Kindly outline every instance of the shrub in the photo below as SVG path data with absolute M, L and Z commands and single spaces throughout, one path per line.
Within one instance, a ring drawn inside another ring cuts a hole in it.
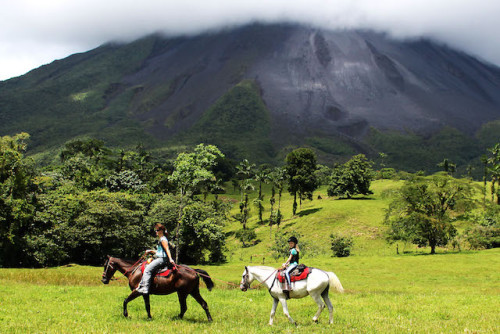
M 396 179 L 398 174 L 394 168 L 383 168 L 376 172 L 376 179 Z
M 471 215 L 471 218 L 476 224 L 466 230 L 463 236 L 465 240 L 469 243 L 471 249 L 480 249 L 484 248 L 487 249 L 500 247 L 500 210 L 497 205 L 492 205 L 482 214 L 475 214 Z
M 331 250 L 332 250 L 335 257 L 346 257 L 350 256 L 351 249 L 354 243 L 352 238 L 351 237 L 343 236 L 337 236 L 333 234 L 330 235 L 331 243 Z
M 250 246 L 254 243 L 257 236 L 254 230 L 246 229 L 241 229 L 235 233 L 236 238 L 242 242 L 244 248 Z

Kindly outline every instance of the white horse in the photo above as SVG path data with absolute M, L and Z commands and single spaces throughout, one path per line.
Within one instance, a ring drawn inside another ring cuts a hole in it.
M 318 310 L 313 318 L 313 322 L 318 322 L 319 317 L 326 304 L 329 311 L 329 323 L 333 325 L 333 307 L 328 295 L 330 286 L 334 287 L 342 294 L 344 290 L 341 283 L 336 275 L 332 272 L 328 272 L 315 268 L 310 268 L 310 273 L 306 279 L 298 281 L 292 283 L 293 290 L 289 292 L 289 296 L 282 290 L 279 282 L 276 277 L 276 269 L 264 266 L 250 266 L 245 268 L 240 285 L 240 290 L 245 291 L 249 288 L 251 283 L 255 280 L 266 286 L 270 294 L 273 298 L 273 304 L 270 316 L 269 325 L 273 324 L 275 314 L 278 303 L 281 302 L 284 313 L 292 324 L 296 324 L 289 313 L 286 300 L 289 298 L 302 298 L 310 294 L 318 306 Z M 322 297 L 325 303 L 320 298 Z

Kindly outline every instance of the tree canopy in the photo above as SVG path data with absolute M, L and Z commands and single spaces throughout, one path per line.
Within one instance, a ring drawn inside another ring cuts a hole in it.
M 389 241 L 403 240 L 419 245 L 417 246 L 431 246 L 431 254 L 435 253 L 436 246 L 444 246 L 456 235 L 457 231 L 453 224 L 452 213 L 464 212 L 472 206 L 472 189 L 468 181 L 451 178 L 446 172 L 428 177 L 418 177 L 407 182 L 400 190 L 388 210 L 385 221 L 388 226 L 387 237 Z
M 365 195 L 372 194 L 369 188 L 372 180 L 374 176 L 372 168 L 373 163 L 366 158 L 362 153 L 351 158 L 349 161 L 342 165 L 338 165 L 334 166 L 330 179 L 329 186 L 327 191 L 329 196 L 338 196 L 341 198 L 350 198 L 355 195 L 360 194 Z
M 287 155 L 286 160 L 286 171 L 288 178 L 288 190 L 291 195 L 294 196 L 293 213 L 295 216 L 297 209 L 297 195 L 298 195 L 301 203 L 303 199 L 312 200 L 312 196 L 313 192 L 319 185 L 315 172 L 317 168 L 316 154 L 311 149 L 305 148 L 300 148 L 294 150 Z

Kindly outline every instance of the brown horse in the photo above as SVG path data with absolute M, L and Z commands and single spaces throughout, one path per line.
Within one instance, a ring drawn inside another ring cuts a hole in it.
M 156 276 L 150 287 L 150 294 L 161 295 L 167 295 L 176 292 L 180 303 L 180 312 L 179 317 L 182 319 L 187 309 L 186 299 L 189 294 L 202 306 L 206 313 L 208 321 L 213 321 L 206 302 L 202 297 L 199 290 L 199 275 L 202 277 L 209 291 L 213 288 L 214 284 L 207 272 L 200 269 L 192 269 L 183 265 L 178 265 L 176 269 L 168 277 Z M 132 292 L 124 301 L 123 306 L 123 316 L 128 317 L 127 303 L 142 295 L 135 290 L 141 281 L 142 273 L 139 267 L 142 262 L 117 258 L 108 256 L 104 266 L 104 271 L 102 277 L 102 282 L 107 285 L 117 270 L 126 276 L 129 281 L 129 286 Z M 151 318 L 150 309 L 150 302 L 149 295 L 143 295 L 146 309 L 149 318 Z

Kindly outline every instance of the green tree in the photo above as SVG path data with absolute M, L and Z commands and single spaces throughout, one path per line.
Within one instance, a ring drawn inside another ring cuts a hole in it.
M 103 141 L 93 138 L 89 138 L 87 139 L 79 139 L 67 142 L 61 152 L 60 157 L 63 162 L 74 156 L 78 155 L 80 153 L 94 161 L 97 162 L 106 154 L 108 153 Z
M 329 186 L 327 191 L 329 196 L 338 196 L 342 198 L 350 198 L 355 195 L 360 194 L 367 195 L 372 193 L 369 188 L 372 180 L 374 176 L 372 168 L 373 163 L 367 160 L 362 153 L 351 158 L 349 161 L 342 165 L 334 166 L 331 177 Z
M 451 212 L 464 212 L 473 205 L 471 184 L 465 180 L 455 179 L 447 174 L 440 173 L 428 178 L 418 177 L 407 182 L 400 190 L 396 198 L 390 205 L 386 215 L 385 222 L 389 226 L 387 235 L 388 241 L 395 241 L 399 240 L 411 242 L 420 246 L 431 246 L 431 254 L 435 254 L 436 247 L 445 245 L 458 233 L 452 223 Z
M 489 175 L 491 175 L 491 201 L 494 202 L 495 194 L 497 197 L 497 204 L 500 204 L 500 144 L 496 144 L 496 145 L 488 150 L 490 154 L 488 158 L 487 157 L 488 171 Z
M 175 239 L 178 244 L 182 242 L 179 238 L 179 230 L 182 219 L 182 214 L 184 206 L 184 201 L 186 196 L 190 197 L 199 184 L 210 181 L 215 182 L 216 178 L 211 169 L 215 165 L 217 158 L 224 156 L 216 146 L 210 145 L 199 144 L 192 153 L 180 153 L 174 163 L 174 171 L 168 179 L 176 185 L 180 196 L 180 202 L 178 212 L 178 222 L 176 228 Z M 178 261 L 179 251 L 179 247 L 176 248 L 176 262 Z
M 299 148 L 289 153 L 286 158 L 286 170 L 288 178 L 288 192 L 294 197 L 293 210 L 293 215 L 295 215 L 297 210 L 297 194 L 301 204 L 303 199 L 307 199 L 312 200 L 313 191 L 316 190 L 319 184 L 315 174 L 317 168 L 316 155 L 311 149 L 305 148 Z
M 492 203 L 486 205 L 484 211 L 480 212 L 474 212 L 469 216 L 469 220 L 474 224 L 466 228 L 462 237 L 468 242 L 471 249 L 479 249 L 483 248 L 487 249 L 500 247 L 500 206 Z
M 262 186 L 263 182 L 265 184 L 269 183 L 269 175 L 270 171 L 267 167 L 263 165 L 258 170 L 255 174 L 254 176 L 254 180 L 258 183 L 258 196 L 255 202 L 258 208 L 259 222 L 261 222 L 262 224 L 263 218 L 263 213 L 264 209 L 263 205 L 264 197 L 262 193 Z
M 35 213 L 35 209 L 37 189 L 34 179 L 36 174 L 32 164 L 31 160 L 24 156 L 26 150 L 29 137 L 28 133 L 21 133 L 14 136 L 8 136 L 0 137 L 0 251 L 0 265 L 7 266 L 17 266 L 25 264 L 29 265 L 25 252 L 26 245 L 24 237 L 29 234 L 29 230 Z
M 75 188 L 61 187 L 56 190 L 40 196 L 39 210 L 36 215 L 34 227 L 30 236 L 26 238 L 27 246 L 27 252 L 37 265 L 43 266 L 64 264 L 70 262 L 95 265 L 102 264 L 102 259 L 107 255 L 117 255 L 125 257 L 135 258 L 148 244 L 152 237 L 151 228 L 144 220 L 145 213 L 149 203 L 146 199 L 138 195 L 121 192 L 111 193 L 104 189 L 87 192 L 83 191 L 75 192 Z
M 140 192 L 146 188 L 142 181 L 136 173 L 130 170 L 123 170 L 119 172 L 111 175 L 105 180 L 106 186 L 112 191 L 123 191 Z
M 269 179 L 271 184 L 271 196 L 270 198 L 271 212 L 269 220 L 270 232 L 271 233 L 273 224 L 279 227 L 282 218 L 281 209 L 281 202 L 282 192 L 286 183 L 285 168 L 275 167 L 269 175 Z M 275 195 L 276 197 L 276 190 L 278 193 L 278 199 L 277 208 L 278 209 L 274 210 L 274 206 L 276 203 Z
M 451 175 L 456 171 L 456 164 L 453 163 L 446 158 L 436 166 L 443 168 L 443 171 Z
M 327 166 L 318 164 L 315 173 L 316 177 L 318 181 L 319 185 L 328 185 L 331 173 L 331 169 L 328 167 Z
M 181 236 L 179 246 L 182 261 L 186 263 L 190 263 L 194 264 L 208 261 L 213 263 L 225 261 L 224 251 L 225 249 L 225 234 L 223 230 L 225 213 L 225 210 L 220 211 L 216 210 L 214 206 L 205 203 L 193 201 L 184 208 L 180 233 Z
M 250 163 L 246 158 L 236 167 L 238 176 L 241 180 L 239 185 L 240 189 L 240 202 L 239 204 L 240 212 L 233 217 L 242 224 L 243 229 L 246 229 L 246 224 L 250 215 L 249 198 L 249 193 L 255 189 L 255 188 L 252 182 L 254 174 L 255 164 Z

